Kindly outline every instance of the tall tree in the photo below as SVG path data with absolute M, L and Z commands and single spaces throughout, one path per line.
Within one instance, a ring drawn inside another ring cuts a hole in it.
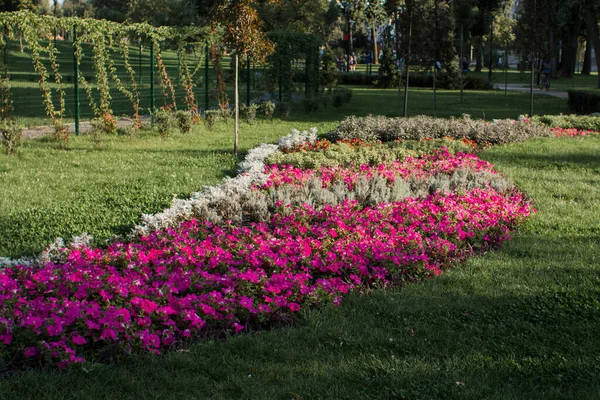
M 225 30 L 224 40 L 228 47 L 233 50 L 235 70 L 234 79 L 234 110 L 235 114 L 234 141 L 234 154 L 238 154 L 239 124 L 239 93 L 238 89 L 239 75 L 239 62 L 240 56 L 250 57 L 259 62 L 263 62 L 266 56 L 273 51 L 273 46 L 262 29 L 262 22 L 256 9 L 256 0 L 220 0 L 215 6 L 213 24 L 222 26 Z
M 378 53 L 379 55 L 377 40 L 378 40 L 377 33 L 378 27 L 384 23 L 387 18 L 387 14 L 382 0 L 370 0 L 367 5 L 364 13 L 365 17 L 365 22 L 370 30 L 371 32 L 371 36 L 373 56 L 373 63 L 378 65 Z
M 599 29 L 600 21 L 600 6 L 597 1 L 591 0 L 587 0 L 584 4 L 586 19 L 592 44 L 594 49 L 598 74 L 597 88 L 600 89 L 600 27 Z

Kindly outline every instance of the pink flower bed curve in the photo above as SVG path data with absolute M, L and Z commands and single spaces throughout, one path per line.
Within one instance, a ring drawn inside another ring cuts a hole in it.
M 159 352 L 185 344 L 188 340 L 213 333 L 237 332 L 288 318 L 303 308 L 325 303 L 337 304 L 348 291 L 400 284 L 437 275 L 455 262 L 494 246 L 507 239 L 511 229 L 534 211 L 526 197 L 517 191 L 502 195 L 489 188 L 460 194 L 440 194 L 362 209 L 350 202 L 316 211 L 307 206 L 294 210 L 283 209 L 268 223 L 256 223 L 246 227 L 219 227 L 193 220 L 171 229 L 150 234 L 133 243 L 117 243 L 106 249 L 79 248 L 71 250 L 64 263 L 49 263 L 38 269 L 17 266 L 0 271 L 0 358 L 15 365 L 56 363 L 61 366 L 104 357 L 141 351 Z

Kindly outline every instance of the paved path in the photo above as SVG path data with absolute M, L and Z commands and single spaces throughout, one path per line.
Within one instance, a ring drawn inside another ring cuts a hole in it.
M 534 86 L 534 94 L 543 94 L 563 99 L 568 99 L 568 92 L 549 90 L 551 91 L 541 90 Z M 522 84 L 507 84 L 507 90 L 512 91 L 524 92 L 529 93 L 531 88 Z M 497 83 L 498 84 L 494 84 L 494 88 L 504 90 L 506 85 Z
M 37 126 L 26 128 L 23 132 L 23 138 L 28 139 L 37 138 L 46 135 L 52 134 L 54 130 L 53 126 Z M 122 128 L 133 125 L 134 121 L 130 118 L 124 117 L 118 119 L 117 123 L 117 127 Z M 86 133 L 91 129 L 91 125 L 89 121 L 82 121 L 80 124 L 80 133 Z M 142 123 L 146 125 L 150 123 L 150 116 L 142 116 Z M 66 126 L 69 132 L 74 133 L 74 123 L 67 123 Z

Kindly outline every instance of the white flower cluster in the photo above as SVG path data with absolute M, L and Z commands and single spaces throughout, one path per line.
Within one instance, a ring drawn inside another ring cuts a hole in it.
M 153 215 L 147 214 L 142 215 L 142 223 L 134 228 L 131 236 L 138 236 L 147 234 L 153 231 L 175 226 L 181 222 L 196 217 L 204 217 L 214 221 L 218 219 L 218 215 L 213 208 L 217 207 L 222 204 L 226 204 L 232 199 L 236 199 L 245 195 L 254 184 L 263 184 L 268 179 L 264 171 L 264 160 L 271 155 L 279 151 L 277 145 L 271 144 L 262 144 L 256 148 L 250 150 L 244 160 L 239 165 L 239 175 L 233 178 L 226 177 L 220 185 L 206 187 L 202 190 L 191 195 L 190 199 L 173 199 L 171 207 L 162 212 Z
M 306 143 L 314 144 L 317 140 L 317 129 L 313 127 L 310 130 L 301 132 L 295 129 L 292 130 L 290 134 L 286 136 L 279 139 L 279 148 L 283 150 L 292 148 L 299 145 Z
M 239 173 L 235 178 L 226 177 L 219 185 L 206 187 L 200 191 L 192 194 L 189 199 L 180 199 L 174 198 L 170 207 L 162 212 L 155 214 L 142 214 L 141 223 L 135 227 L 129 237 L 135 237 L 149 233 L 153 231 L 175 226 L 181 222 L 193 218 L 205 218 L 214 222 L 219 221 L 221 215 L 228 214 L 217 208 L 229 206 L 228 205 L 236 202 L 232 200 L 243 198 L 254 184 L 264 184 L 268 176 L 264 173 L 265 159 L 284 148 L 289 148 L 307 142 L 314 143 L 317 139 L 317 129 L 313 128 L 308 131 L 300 132 L 294 129 L 290 134 L 279 141 L 279 145 L 271 144 L 263 144 L 249 151 L 246 157 L 238 166 Z M 68 247 L 62 238 L 57 238 L 37 257 L 26 257 L 15 259 L 0 257 L 0 268 L 17 265 L 42 265 L 49 261 L 59 259 L 66 248 L 89 245 L 92 239 L 91 235 L 85 234 L 74 237 Z M 232 211 L 230 215 L 236 215 Z

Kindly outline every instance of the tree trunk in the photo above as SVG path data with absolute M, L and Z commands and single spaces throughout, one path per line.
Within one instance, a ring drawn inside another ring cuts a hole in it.
M 373 29 L 372 30 L 373 50 L 372 63 L 376 65 L 378 64 L 378 51 L 377 38 L 377 34 L 375 25 L 373 25 L 371 29 Z
M 353 32 L 352 25 L 349 21 L 349 55 L 348 53 L 349 60 L 353 53 Z M 349 69 L 349 63 L 348 65 L 348 71 Z
M 475 70 L 477 72 L 481 72 L 483 68 L 483 45 L 481 40 L 480 38 L 476 41 L 475 45 L 475 49 L 474 53 L 476 61 L 476 65 Z
M 239 79 L 239 68 L 238 53 L 236 50 L 235 55 L 235 63 L 234 86 L 234 106 L 235 110 L 234 115 L 234 132 L 235 136 L 234 141 L 234 153 L 237 157 L 238 151 L 239 124 L 239 83 L 238 85 Z
M 494 23 L 493 15 L 491 16 L 490 29 L 489 60 L 489 65 L 488 80 L 491 84 L 493 81 L 493 48 L 494 38 L 493 34 L 494 32 L 494 28 L 493 21 Z
M 581 30 L 581 21 L 579 18 L 576 23 L 572 24 L 569 30 L 567 40 L 563 45 L 563 51 L 561 65 L 561 78 L 572 78 L 575 70 L 576 64 L 578 41 L 579 34 Z
M 593 6 L 590 3 L 589 7 L 586 13 L 588 27 L 590 27 L 590 35 L 594 49 L 598 74 L 598 79 L 597 86 L 600 90 L 600 33 L 598 27 L 598 16 L 595 14 Z
M 581 74 L 584 75 L 588 75 L 588 77 L 591 73 L 592 57 L 592 46 L 590 38 L 590 34 L 588 32 L 588 38 L 585 43 L 585 50 L 583 64 Z

